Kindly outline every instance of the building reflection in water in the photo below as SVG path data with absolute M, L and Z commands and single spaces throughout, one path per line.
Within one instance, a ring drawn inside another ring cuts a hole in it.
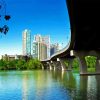
M 37 71 L 36 73 L 34 72 L 30 78 L 31 79 L 27 79 L 29 78 L 27 74 L 24 74 L 23 77 L 23 91 L 22 89 L 23 95 L 22 94 L 23 98 L 22 100 L 27 100 L 31 98 L 31 100 L 46 100 L 46 98 L 50 98 L 52 100 L 54 98 L 58 99 L 63 95 L 61 94 L 65 95 L 65 99 L 64 100 L 68 99 L 69 100 L 100 100 L 100 95 L 99 97 L 100 89 L 100 75 L 88 76 L 80 76 L 79 74 L 70 72 L 71 71 L 66 72 L 68 71 Z M 31 87 L 28 86 L 32 85 L 31 86 Z M 29 85 L 28 83 L 29 81 Z M 52 98 L 51 96 L 52 94 Z M 57 95 L 59 96 L 56 96 Z
M 28 76 L 26 72 L 23 76 L 22 83 L 22 100 L 28 100 Z
M 67 94 L 65 95 L 69 95 L 72 100 L 100 100 L 100 94 L 99 96 L 100 90 L 100 75 L 88 76 L 89 75 L 83 76 L 79 76 L 81 75 L 70 72 L 65 72 L 56 71 L 52 72 L 52 78 L 54 79 L 61 84 L 62 87 L 66 88 L 67 92 L 66 92 Z
M 34 76 L 35 80 L 35 86 L 36 90 L 35 91 L 34 100 L 45 100 L 45 99 L 48 95 L 52 93 L 52 89 L 51 86 L 52 88 L 52 83 L 51 74 L 47 71 L 38 71 L 35 77 Z M 50 92 L 47 92 L 48 91 Z

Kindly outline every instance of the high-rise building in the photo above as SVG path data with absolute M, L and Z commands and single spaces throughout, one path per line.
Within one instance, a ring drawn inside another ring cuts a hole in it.
M 42 60 L 47 59 L 47 45 L 42 43 L 39 43 L 39 48 L 40 50 L 39 49 L 40 52 L 39 58 L 40 57 L 39 59 Z
M 47 36 L 43 37 L 40 35 L 36 35 L 34 36 L 33 49 L 33 56 L 34 58 L 38 58 L 40 60 L 47 59 L 48 55 L 51 55 L 49 54 L 50 52 L 48 54 L 48 52 L 50 48 L 49 49 L 50 40 L 49 42 L 50 38 Z
M 42 42 L 42 36 L 39 34 L 35 35 L 34 36 L 34 41 L 38 42 Z
M 22 39 L 23 37 L 23 55 L 25 55 L 30 56 L 31 54 L 31 37 L 30 30 L 25 29 L 22 34 L 23 34 Z
M 47 47 L 47 58 L 51 57 L 50 56 L 50 36 L 45 36 L 43 37 L 42 38 L 42 43 L 46 45 Z
M 39 42 L 34 41 L 33 44 L 33 45 L 32 49 L 33 47 L 32 52 L 34 54 L 32 54 L 34 58 L 38 58 L 39 60 Z

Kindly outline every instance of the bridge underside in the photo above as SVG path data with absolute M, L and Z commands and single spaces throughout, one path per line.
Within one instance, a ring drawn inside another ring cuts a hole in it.
M 86 74 L 90 74 L 87 70 L 88 67 L 86 62 L 85 57 L 89 55 L 91 56 L 95 56 L 97 57 L 95 69 L 95 73 L 93 74 L 100 74 L 100 36 L 99 38 L 100 30 L 99 26 L 100 22 L 100 13 L 99 15 L 100 9 L 100 0 L 65 0 L 67 1 L 67 5 L 69 14 L 71 30 L 71 41 L 70 45 L 68 49 L 62 52 L 61 52 L 53 57 L 48 61 L 44 61 L 44 63 L 48 62 L 49 64 L 50 69 L 52 68 L 50 67 L 53 63 L 54 69 L 60 65 L 61 68 L 65 70 L 66 68 L 65 69 L 66 64 L 64 63 L 67 59 L 69 62 L 68 67 L 69 65 L 71 69 L 71 64 L 74 57 L 77 57 L 79 62 L 80 74 L 82 75 Z M 59 58 L 59 61 L 57 61 L 57 58 Z M 51 62 L 52 60 L 52 64 Z M 61 64 L 58 64 L 59 63 Z
M 70 18 L 71 29 L 73 45 L 73 49 L 76 50 L 99 50 L 100 48 L 100 21 L 100 0 L 66 0 L 67 2 L 68 10 Z

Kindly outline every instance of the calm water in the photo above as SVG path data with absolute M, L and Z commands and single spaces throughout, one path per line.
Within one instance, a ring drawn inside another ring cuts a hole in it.
M 73 73 L 69 72 L 64 72 L 46 71 L 7 71 L 5 72 L 0 72 L 0 100 L 100 100 L 100 77 L 99 75 L 95 76 L 81 76 L 78 74 Z

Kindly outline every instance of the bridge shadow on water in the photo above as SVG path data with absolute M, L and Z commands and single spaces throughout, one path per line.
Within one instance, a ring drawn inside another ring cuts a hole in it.
M 51 71 L 52 78 L 58 82 L 60 83 L 61 87 L 63 87 L 66 91 L 66 96 L 67 94 L 70 98 L 70 100 L 100 100 L 100 94 L 99 96 L 100 90 L 100 75 L 96 75 L 95 77 L 95 75 L 91 76 L 80 76 L 79 74 L 71 72 L 72 71 L 61 71 L 63 72 L 59 71 Z

